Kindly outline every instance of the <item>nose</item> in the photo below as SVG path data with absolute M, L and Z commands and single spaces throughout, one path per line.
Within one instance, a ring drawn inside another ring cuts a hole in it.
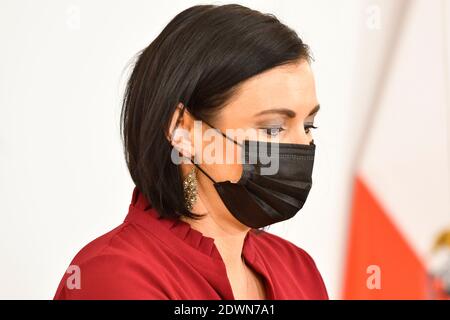
M 291 140 L 291 143 L 308 145 L 312 143 L 313 141 L 311 134 L 307 134 L 305 131 L 304 126 L 303 124 L 296 126 L 295 130 L 293 130 L 292 136 L 290 140 Z

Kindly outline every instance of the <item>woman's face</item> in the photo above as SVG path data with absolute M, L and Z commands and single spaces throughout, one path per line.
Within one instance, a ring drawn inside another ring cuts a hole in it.
M 314 77 L 309 64 L 306 60 L 302 60 L 298 63 L 286 65 L 274 68 L 253 77 L 243 82 L 225 107 L 221 109 L 211 122 L 212 125 L 238 142 L 246 139 L 255 141 L 254 137 L 249 139 L 248 133 L 257 133 L 257 140 L 274 141 L 282 143 L 309 144 L 313 139 L 311 130 L 319 105 L 316 94 Z M 235 159 L 240 155 L 240 147 L 222 136 L 203 123 L 202 126 L 203 134 L 201 146 L 195 145 L 195 152 L 197 156 L 202 151 L 202 162 L 198 164 L 217 182 L 229 180 L 235 182 L 240 179 L 242 172 L 242 165 L 237 162 L 218 161 L 208 161 L 208 155 L 215 154 L 217 159 L 218 150 L 223 155 L 227 154 Z M 227 211 L 210 180 L 198 171 L 197 176 L 201 196 L 208 196 L 207 202 L 210 210 L 214 212 Z M 214 135 L 205 134 L 206 131 L 213 131 Z M 247 134 L 239 135 L 239 129 Z M 234 219 L 230 214 L 230 219 Z
M 312 140 L 312 131 L 311 127 L 314 123 L 314 118 L 318 110 L 319 105 L 316 94 L 314 77 L 309 64 L 305 59 L 299 63 L 277 67 L 255 76 L 242 83 L 237 92 L 215 118 L 211 124 L 224 133 L 228 130 L 228 136 L 237 141 L 241 141 L 246 138 L 253 141 L 255 137 L 250 134 L 256 134 L 256 140 L 275 141 L 282 143 L 309 144 Z M 203 167 L 218 181 L 230 180 L 234 181 L 239 179 L 242 171 L 242 166 L 238 164 L 210 164 L 204 163 Z M 239 151 L 240 147 L 216 133 L 210 141 L 203 131 L 204 138 L 201 150 L 205 159 L 209 153 L 204 149 L 209 145 L 214 144 L 216 139 L 222 140 L 224 146 L 222 154 L 235 150 Z M 211 130 L 210 126 L 203 124 L 203 130 Z

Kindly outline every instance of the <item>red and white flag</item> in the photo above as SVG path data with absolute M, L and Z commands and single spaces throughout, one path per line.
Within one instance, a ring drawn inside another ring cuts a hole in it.
M 450 5 L 443 1 L 411 1 L 390 59 L 389 68 L 383 71 L 383 85 L 375 107 L 370 114 L 368 128 L 360 151 L 354 184 L 348 233 L 343 294 L 343 299 L 435 299 L 448 297 L 450 288 L 450 220 L 449 125 L 450 121 L 449 100 L 449 63 Z

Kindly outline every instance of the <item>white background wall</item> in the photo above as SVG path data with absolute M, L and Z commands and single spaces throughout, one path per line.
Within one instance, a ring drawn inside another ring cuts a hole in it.
M 125 67 L 135 53 L 149 44 L 169 21 L 180 11 L 199 2 L 189 1 L 64 1 L 0 0 L 0 286 L 0 298 L 52 299 L 60 279 L 73 256 L 85 244 L 121 223 L 127 212 L 133 186 L 124 162 L 119 132 L 120 101 L 126 74 Z M 307 203 L 301 213 L 291 220 L 274 226 L 269 229 L 304 248 L 312 255 L 321 271 L 332 298 L 339 298 L 340 293 L 351 177 L 355 156 L 386 60 L 390 52 L 405 1 L 331 0 L 298 1 L 236 1 L 252 8 L 271 13 L 297 31 L 304 41 L 311 46 L 315 59 L 314 65 L 319 97 L 322 108 L 317 119 L 318 129 L 315 133 L 318 157 L 314 171 L 314 185 Z M 225 4 L 216 0 L 214 4 Z

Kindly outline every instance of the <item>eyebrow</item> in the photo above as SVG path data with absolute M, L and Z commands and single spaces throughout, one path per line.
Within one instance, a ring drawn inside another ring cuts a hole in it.
M 293 110 L 285 108 L 273 108 L 275 109 L 270 109 L 264 110 L 255 114 L 254 116 L 259 116 L 261 115 L 275 113 L 284 115 L 290 118 L 294 118 L 296 115 L 296 114 Z M 308 115 L 309 116 L 316 114 L 320 109 L 320 104 L 318 104 L 312 109 Z

